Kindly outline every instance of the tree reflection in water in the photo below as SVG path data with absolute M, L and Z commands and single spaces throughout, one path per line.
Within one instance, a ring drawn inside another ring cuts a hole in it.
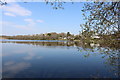
M 103 62 L 106 64 L 112 66 L 110 70 L 111 71 L 115 73 L 114 75 L 119 76 L 120 76 L 120 72 L 119 69 L 120 65 L 119 62 L 120 58 L 119 55 L 120 49 L 120 45 L 118 43 L 114 43 L 115 45 L 108 43 L 97 44 L 91 43 L 84 43 L 83 41 L 82 46 L 81 48 L 81 46 L 77 46 L 78 51 L 80 51 L 80 52 L 84 50 L 84 51 L 88 52 L 83 56 L 87 58 L 88 57 L 91 55 L 94 55 L 96 52 L 99 56 L 99 54 L 103 56 L 100 58 L 105 58 L 106 60 L 106 62 Z M 79 43 L 75 43 L 78 45 L 79 45 Z

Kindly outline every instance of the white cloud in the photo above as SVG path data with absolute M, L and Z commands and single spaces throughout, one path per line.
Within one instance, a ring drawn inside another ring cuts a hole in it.
M 31 30 L 36 26 L 36 22 L 34 20 L 30 19 L 24 19 L 24 21 L 28 23 L 24 24 L 16 24 L 12 22 L 6 21 L 0 21 L 0 26 L 1 24 L 3 28 L 6 27 L 12 27 L 26 30 Z
M 45 21 L 41 20 L 36 20 L 36 22 L 43 23 Z
M 17 0 L 4 0 L 7 2 L 17 2 Z
M 6 27 L 19 28 L 19 29 L 28 30 L 32 30 L 32 28 L 33 24 L 31 27 L 30 23 L 26 24 L 27 25 L 22 25 L 16 24 L 12 22 L 4 21 L 0 21 L 0 25 L 1 24 L 3 28 Z
M 37 25 L 37 21 L 41 22 L 40 23 L 44 21 L 42 20 L 34 20 L 30 18 L 27 18 L 22 21 L 27 22 L 24 24 L 17 24 L 13 22 L 5 21 L 0 21 L 0 26 L 1 24 L 4 29 L 5 27 L 8 28 L 6 27 L 16 28 L 29 31 L 34 30 L 35 30 L 35 29 Z
M 0 25 L 2 25 L 2 27 L 8 26 L 12 25 L 11 26 L 15 24 L 7 21 L 0 21 Z
M 34 20 L 32 19 L 31 19 L 27 18 L 29 19 L 24 19 L 24 21 L 28 22 L 27 26 L 35 26 L 36 24 Z
M 30 27 L 28 27 L 24 25 L 13 25 L 14 27 L 19 28 L 25 30 L 30 30 Z
M 3 10 L 7 12 L 7 13 L 11 13 L 15 15 L 22 16 L 29 16 L 33 13 L 31 11 L 23 7 L 16 3 L 10 3 L 10 4 L 3 7 Z
M 28 19 L 24 19 L 24 21 L 29 22 L 33 22 L 33 20 L 29 18 Z
M 8 12 L 4 13 L 4 15 L 16 17 L 14 16 L 17 16 L 11 13 L 6 13 Z

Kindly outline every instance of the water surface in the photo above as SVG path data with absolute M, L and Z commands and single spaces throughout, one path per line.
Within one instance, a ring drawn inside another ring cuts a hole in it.
M 118 78 L 118 72 L 119 74 L 118 67 L 118 59 L 115 57 L 118 57 L 118 49 L 112 49 L 108 47 L 104 46 L 102 46 L 99 44 L 92 44 L 94 43 L 88 44 L 84 44 L 80 42 L 78 43 L 74 42 L 58 41 L 48 41 L 44 40 L 40 41 L 34 41 L 14 40 L 3 40 L 0 44 L 1 46 L 2 44 L 2 77 L 5 78 Z

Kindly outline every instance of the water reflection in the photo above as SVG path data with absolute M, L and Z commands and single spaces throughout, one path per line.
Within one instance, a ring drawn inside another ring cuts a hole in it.
M 2 41 L 3 47 L 3 77 L 5 78 L 24 77 L 31 78 L 29 77 L 40 78 L 81 78 L 85 77 L 87 78 L 91 77 L 96 78 L 103 78 L 101 77 L 107 78 L 105 77 L 112 78 L 117 78 L 119 75 L 119 58 L 118 54 L 120 50 L 118 46 L 120 45 L 117 45 L 117 47 L 109 45 L 110 44 L 99 44 L 79 42 L 45 42 L 47 41 L 43 42 L 33 42 L 15 41 L 11 41 L 7 40 L 9 41 Z M 22 71 L 22 75 L 21 73 Z
M 26 68 L 30 67 L 30 63 L 22 62 L 17 63 L 13 62 L 11 64 L 11 60 L 10 62 L 5 62 L 7 63 L 3 64 L 4 68 L 3 67 L 4 74 L 7 74 L 2 76 L 4 77 L 8 77 L 8 76 L 5 75 L 9 75 L 9 77 L 13 77 L 15 76 L 13 75 L 17 75 L 15 74 L 22 72 L 20 71 L 24 71 L 24 69 L 28 69 Z M 7 65 L 6 66 L 6 64 L 7 64 Z
M 64 41 L 60 42 L 35 42 L 27 41 L 29 42 L 23 41 L 2 41 L 2 43 L 13 43 L 22 44 L 26 44 L 38 46 L 45 46 L 50 47 L 48 46 L 52 47 L 65 46 L 69 46 L 67 47 L 71 46 L 75 46 L 74 42 L 62 42 Z

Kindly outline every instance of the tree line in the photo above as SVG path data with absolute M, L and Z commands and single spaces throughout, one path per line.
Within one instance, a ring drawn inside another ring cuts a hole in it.
M 64 33 L 60 33 L 53 32 L 49 33 L 41 34 L 27 35 L 23 35 L 9 36 L 3 35 L 0 37 L 7 39 L 11 39 L 24 40 L 70 40 L 79 39 L 78 36 L 78 35 L 71 34 L 70 32 Z
M 63 33 L 64 32 L 60 33 L 52 32 L 43 34 L 39 34 L 29 35 L 22 35 L 10 36 L 4 35 L 0 36 L 1 37 L 3 38 L 1 39 L 10 39 L 25 40 L 71 40 L 69 41 L 78 40 L 84 40 L 82 41 L 89 40 L 87 41 L 94 40 L 119 40 L 120 38 L 120 32 L 117 32 L 113 34 L 96 34 L 95 31 L 89 31 L 91 32 L 84 31 L 80 33 L 77 35 L 69 33 L 71 32 Z

